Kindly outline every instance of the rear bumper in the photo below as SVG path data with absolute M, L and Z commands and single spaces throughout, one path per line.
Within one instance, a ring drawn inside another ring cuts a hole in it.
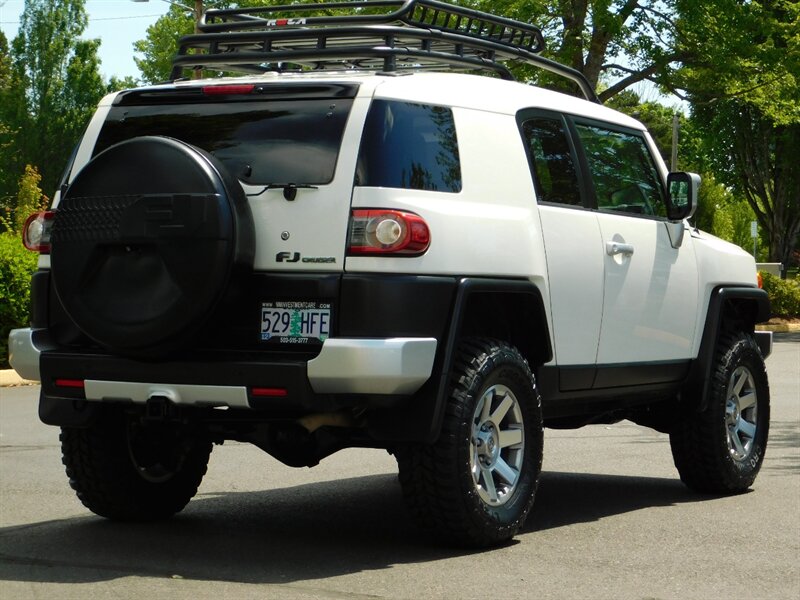
M 376 339 L 330 338 L 325 341 L 319 354 L 311 360 L 289 359 L 279 354 L 267 354 L 263 357 L 234 358 L 209 355 L 185 361 L 149 362 L 99 354 L 61 350 L 44 350 L 36 345 L 32 330 L 14 330 L 14 368 L 25 378 L 41 380 L 44 396 L 102 401 L 145 403 L 153 397 L 166 398 L 178 405 L 213 406 L 265 409 L 272 407 L 318 410 L 339 403 L 338 396 L 408 396 L 413 394 L 431 377 L 437 346 L 436 338 L 398 338 Z M 74 386 L 77 381 L 82 382 L 82 387 Z M 65 386 L 63 380 L 74 383 Z M 257 390 L 271 390 L 267 394 Z
M 36 330 L 29 328 L 11 330 L 8 341 L 9 362 L 14 370 L 24 379 L 34 381 L 41 381 L 39 363 L 41 351 L 44 349 L 35 342 Z

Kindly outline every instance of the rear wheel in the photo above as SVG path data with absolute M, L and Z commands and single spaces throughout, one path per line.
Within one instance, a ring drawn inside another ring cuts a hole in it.
M 690 408 L 685 412 L 670 435 L 670 440 L 674 461 L 683 482 L 693 490 L 711 493 L 732 493 L 744 491 L 752 485 L 762 465 L 767 443 L 769 423 L 769 388 L 763 359 L 753 335 L 742 332 L 727 332 L 720 337 L 715 355 L 707 407 L 702 413 Z
M 210 442 L 201 439 L 183 425 L 168 423 L 150 423 L 110 407 L 94 424 L 87 428 L 62 428 L 61 439 L 63 462 L 72 487 L 83 504 L 98 515 L 117 520 L 154 520 L 169 517 L 183 509 L 196 492 L 206 470 L 212 446 Z
M 421 526 L 443 541 L 472 546 L 493 546 L 513 537 L 523 524 L 532 506 L 541 466 L 543 437 L 540 400 L 533 376 L 525 360 L 515 348 L 503 342 L 475 339 L 462 342 L 451 378 L 452 384 L 441 434 L 436 443 L 405 448 L 398 456 L 401 486 L 411 513 Z

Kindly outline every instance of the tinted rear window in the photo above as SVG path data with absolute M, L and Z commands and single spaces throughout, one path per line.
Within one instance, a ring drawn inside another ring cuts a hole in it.
M 397 101 L 374 100 L 370 108 L 361 143 L 355 185 L 453 192 L 460 192 L 462 186 L 458 145 L 452 111 L 448 108 Z
M 250 101 L 223 103 L 119 106 L 112 108 L 95 146 L 95 154 L 119 142 L 138 136 L 152 135 L 173 137 L 206 150 L 218 158 L 232 174 L 244 182 L 259 185 L 282 183 L 327 184 L 332 180 L 347 118 L 352 104 L 352 99 L 327 99 Z

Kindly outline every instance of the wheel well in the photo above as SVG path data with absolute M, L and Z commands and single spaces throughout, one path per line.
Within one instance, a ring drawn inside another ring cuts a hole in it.
M 459 337 L 490 337 L 506 341 L 516 347 L 531 366 L 540 365 L 550 360 L 552 354 L 548 329 L 541 297 L 534 293 L 489 291 L 472 293 L 467 299 L 463 311 L 463 318 Z
M 697 359 L 694 363 L 684 390 L 686 394 L 695 404 L 698 410 L 702 411 L 706 407 L 713 360 L 717 342 L 723 331 L 735 329 L 752 333 L 755 324 L 770 319 L 770 303 L 765 291 L 757 288 L 719 287 L 712 292 L 709 303 L 705 326 Z
M 721 313 L 721 329 L 736 329 L 750 332 L 754 331 L 755 324 L 764 319 L 761 316 L 761 308 L 756 300 L 744 298 L 729 298 L 723 304 Z

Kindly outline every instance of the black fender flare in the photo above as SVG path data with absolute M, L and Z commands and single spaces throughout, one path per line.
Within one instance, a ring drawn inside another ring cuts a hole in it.
M 478 278 L 460 278 L 457 283 L 448 325 L 437 349 L 437 358 L 430 378 L 408 402 L 401 403 L 401 408 L 380 411 L 370 419 L 369 429 L 372 437 L 381 440 L 430 444 L 437 439 L 441 430 L 450 384 L 450 373 L 457 354 L 459 340 L 464 337 L 507 337 L 494 332 L 491 326 L 482 329 L 483 322 L 476 322 L 474 315 L 493 303 L 508 310 L 520 309 L 519 323 L 508 342 L 516 346 L 535 371 L 535 367 L 551 360 L 553 353 L 542 291 L 531 281 L 522 279 Z
M 725 318 L 734 318 L 742 323 L 752 332 L 756 323 L 767 321 L 771 316 L 770 300 L 765 290 L 754 287 L 730 286 L 717 286 L 711 293 L 698 355 L 691 368 L 684 391 L 683 396 L 695 402 L 697 412 L 702 412 L 706 407 L 715 350 Z

